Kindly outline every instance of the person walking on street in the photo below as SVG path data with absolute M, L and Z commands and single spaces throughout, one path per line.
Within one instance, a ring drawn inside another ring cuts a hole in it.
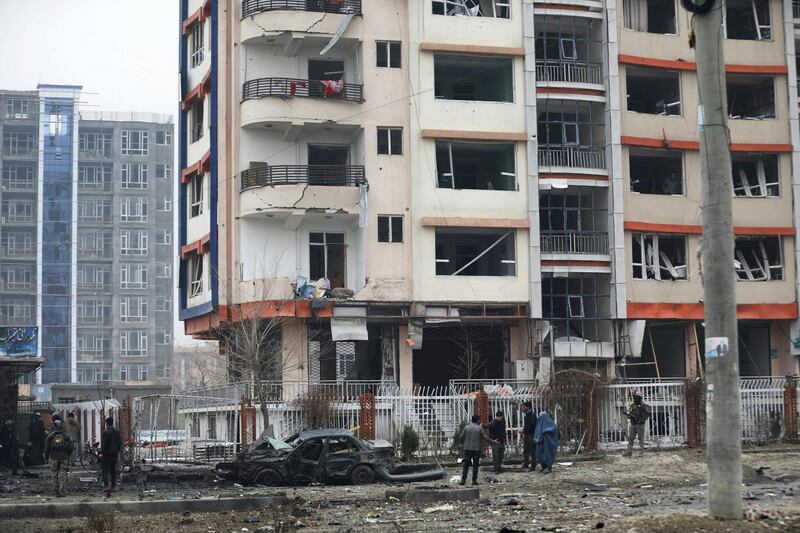
M 651 413 L 650 407 L 644 402 L 640 391 L 633 392 L 633 401 L 627 413 L 625 413 L 629 420 L 628 441 L 627 451 L 623 455 L 626 457 L 631 457 L 635 438 L 638 437 L 640 450 L 639 456 L 643 458 L 644 452 L 645 424 Z
M 45 459 L 51 463 L 51 474 L 54 494 L 58 497 L 66 496 L 67 481 L 69 469 L 69 458 L 74 448 L 74 444 L 66 432 L 63 421 L 59 419 L 54 421 L 54 425 L 45 442 Z
M 113 425 L 114 421 L 112 417 L 108 417 L 105 421 L 105 429 L 101 437 L 101 457 L 102 477 L 106 497 L 110 497 L 111 493 L 116 490 L 117 478 L 117 463 L 118 455 L 122 448 L 122 441 L 120 433 Z
M 460 440 L 464 450 L 463 467 L 462 475 L 460 485 L 465 485 L 468 472 L 471 464 L 473 468 L 472 479 L 472 485 L 478 485 L 478 474 L 481 451 L 484 442 L 488 442 L 491 444 L 496 444 L 496 442 L 488 438 L 480 424 L 480 416 L 474 415 L 471 419 L 472 423 L 466 426 L 462 432 Z
M 35 466 L 45 464 L 44 453 L 45 441 L 47 434 L 40 412 L 36 412 L 30 422 L 28 429 L 28 444 L 24 459 L 26 466 Z
M 558 428 L 553 420 L 546 411 L 540 411 L 534 434 L 534 441 L 536 445 L 536 458 L 542 469 L 542 473 L 547 474 L 552 473 L 552 466 L 557 453 L 559 434 Z
M 505 447 L 507 440 L 505 419 L 503 411 L 497 411 L 494 419 L 484 426 L 488 431 L 489 438 L 497 442 L 491 445 L 494 470 L 495 474 L 500 474 L 502 470 L 502 465 L 504 457 Z
M 4 423 L 0 429 L 0 445 L 3 458 L 7 468 L 12 471 L 12 475 L 17 475 L 19 467 L 18 443 L 13 422 L 13 418 L 10 414 L 5 417 Z
M 523 427 L 519 432 L 523 439 L 523 462 L 522 469 L 529 469 L 533 472 L 536 468 L 536 449 L 533 437 L 535 426 L 534 418 L 532 410 L 532 405 L 530 401 L 526 401 L 522 403 L 523 421 Z
M 69 460 L 70 462 L 70 466 L 74 466 L 79 456 L 80 436 L 80 427 L 73 412 L 69 412 L 67 415 L 66 426 L 66 431 L 75 446 Z

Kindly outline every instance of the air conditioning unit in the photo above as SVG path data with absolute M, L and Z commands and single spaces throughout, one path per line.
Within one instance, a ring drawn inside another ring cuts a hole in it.
M 516 379 L 519 380 L 533 380 L 535 376 L 534 360 L 528 359 L 524 359 L 515 361 Z

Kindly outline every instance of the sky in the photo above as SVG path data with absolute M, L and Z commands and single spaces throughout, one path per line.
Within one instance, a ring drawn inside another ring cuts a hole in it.
M 178 64 L 179 28 L 179 0 L 138 0 L 134 2 L 118 0 L 0 0 L 0 89 L 34 90 L 39 83 L 83 85 L 80 109 L 88 111 L 131 111 L 170 114 L 176 123 L 180 94 Z M 176 322 L 175 339 L 187 343 L 188 338 L 182 337 L 183 323 Z
M 0 89 L 31 90 L 41 83 L 82 85 L 85 92 L 83 110 L 155 112 L 176 115 L 179 98 L 178 54 L 179 0 L 137 0 L 133 2 L 118 0 L 0 0 Z

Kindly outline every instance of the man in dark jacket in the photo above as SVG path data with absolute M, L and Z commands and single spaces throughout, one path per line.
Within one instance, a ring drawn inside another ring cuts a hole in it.
M 108 417 L 105 421 L 106 426 L 101 437 L 101 453 L 102 479 L 104 484 L 104 488 L 107 498 L 116 489 L 117 475 L 117 459 L 122 447 L 122 441 L 120 433 L 113 425 L 114 421 L 112 417 Z
M 497 442 L 491 445 L 494 470 L 496 474 L 500 474 L 502 470 L 502 465 L 507 438 L 506 433 L 506 426 L 503 411 L 497 411 L 494 420 L 484 425 L 488 432 L 489 438 Z
M 18 469 L 18 444 L 13 423 L 13 417 L 9 414 L 5 419 L 4 423 L 0 429 L 0 445 L 3 458 L 7 468 L 11 470 L 13 475 L 17 475 Z
M 472 485 L 478 485 L 478 474 L 481 451 L 484 442 L 488 442 L 493 445 L 496 442 L 488 438 L 480 424 L 480 416 L 474 415 L 471 419 L 472 423 L 466 426 L 462 432 L 460 439 L 464 449 L 463 468 L 460 485 L 465 485 L 468 472 L 471 464 L 473 466 L 472 481 Z
M 65 430 L 64 425 L 62 420 L 56 419 L 53 427 L 45 442 L 45 459 L 51 462 L 51 473 L 54 493 L 57 497 L 61 497 L 65 496 L 67 484 L 69 468 L 69 457 L 75 447 Z
M 530 400 L 522 403 L 523 421 L 523 427 L 519 432 L 523 439 L 523 462 L 522 469 L 527 469 L 530 467 L 531 472 L 535 470 L 537 464 L 536 459 L 536 446 L 533 439 L 536 424 L 532 410 L 532 405 Z
M 24 459 L 26 466 L 35 466 L 44 464 L 45 460 L 43 457 L 47 432 L 40 413 L 36 412 L 30 421 L 28 429 L 28 444 Z

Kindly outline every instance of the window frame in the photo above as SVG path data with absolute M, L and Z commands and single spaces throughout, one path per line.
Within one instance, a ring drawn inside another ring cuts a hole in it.
M 403 127 L 383 126 L 376 127 L 377 137 L 377 155 L 403 155 Z M 382 135 L 385 135 L 385 151 L 382 151 Z M 399 139 L 393 139 L 394 134 L 399 135 Z
M 378 243 L 395 244 L 402 244 L 404 237 L 404 219 L 403 215 L 391 215 L 388 214 L 384 215 L 378 215 Z M 400 221 L 400 235 L 399 240 L 394 240 L 394 223 L 398 218 Z M 387 232 L 386 236 L 388 240 L 381 240 L 381 220 L 385 220 L 387 224 Z
M 402 69 L 402 41 L 380 40 L 376 40 L 376 68 L 387 68 Z M 391 53 L 393 48 L 395 49 L 395 54 Z
M 149 130 L 122 130 L 121 135 L 121 155 L 136 156 L 149 156 Z

